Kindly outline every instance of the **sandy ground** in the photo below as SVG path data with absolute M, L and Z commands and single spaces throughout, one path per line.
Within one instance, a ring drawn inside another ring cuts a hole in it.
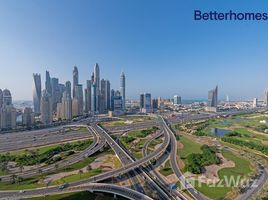
M 104 155 L 98 158 L 93 162 L 90 165 L 92 169 L 97 169 L 101 168 L 104 171 L 108 171 L 116 168 L 115 164 L 111 162 L 106 162 L 112 157 L 114 157 L 114 155 L 108 154 L 106 155 Z M 79 173 L 79 169 L 77 170 L 76 170 L 68 172 L 62 172 L 57 174 L 53 174 L 46 177 L 45 176 L 44 182 L 52 182 L 65 177 L 68 176 L 72 175 L 77 174 Z M 87 172 L 87 166 L 81 169 L 84 172 L 82 173 Z
M 185 165 L 182 159 L 181 160 L 179 156 L 177 156 L 177 161 L 180 169 L 182 169 L 186 166 Z M 183 149 L 183 144 L 181 142 L 177 141 L 177 146 L 178 150 Z

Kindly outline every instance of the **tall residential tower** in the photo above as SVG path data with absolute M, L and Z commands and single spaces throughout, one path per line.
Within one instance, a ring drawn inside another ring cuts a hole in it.
M 123 71 L 120 76 L 120 93 L 122 97 L 122 105 L 124 111 L 125 109 L 125 75 Z
M 33 96 L 34 112 L 37 115 L 41 114 L 40 113 L 40 104 L 42 92 L 41 85 L 41 78 L 40 74 L 33 74 L 34 83 L 33 84 Z

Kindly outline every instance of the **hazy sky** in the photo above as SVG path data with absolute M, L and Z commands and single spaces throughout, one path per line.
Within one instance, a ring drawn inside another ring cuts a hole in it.
M 29 1 L 0 0 L 0 88 L 9 88 L 14 99 L 32 100 L 32 73 L 41 73 L 43 84 L 45 79 L 45 70 L 49 70 L 52 77 L 58 77 L 63 84 L 66 80 L 71 80 L 73 66 L 77 64 L 80 75 L 80 82 L 85 85 L 86 79 L 89 79 L 95 62 L 99 63 L 102 77 L 111 81 L 112 88 L 118 89 L 119 85 L 119 76 L 122 69 L 126 72 L 127 98 L 138 98 L 139 92 L 151 92 L 153 96 L 171 97 L 175 94 L 180 94 L 185 99 L 194 99 L 207 98 L 207 91 L 218 84 L 221 99 L 227 94 L 232 99 L 259 97 L 266 87 L 268 89 L 268 21 L 233 22 L 213 21 L 193 21 L 194 8 L 204 11 L 221 11 L 225 12 L 231 10 L 245 12 L 267 12 L 268 1 L 248 1 L 244 0 L 228 1 L 194 0 L 177 0 L 171 1 L 145 0 L 91 0 L 85 1 L 37 0 Z

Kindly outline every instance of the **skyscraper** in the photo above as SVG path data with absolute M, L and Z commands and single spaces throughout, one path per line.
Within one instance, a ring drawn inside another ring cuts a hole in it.
M 152 112 L 152 107 L 151 94 L 149 93 L 143 93 L 145 94 L 141 94 L 140 97 L 140 106 L 141 112 L 148 113 L 148 112 Z
M 13 105 L 12 104 L 12 97 L 10 91 L 8 89 L 4 89 L 6 90 L 3 90 L 3 106 Z
M 89 113 L 91 110 L 91 80 L 87 80 L 87 82 L 85 90 L 85 113 Z
M 27 127 L 31 127 L 34 123 L 34 114 L 31 108 L 27 107 L 25 108 L 24 109 L 22 115 L 22 125 Z
M 61 102 L 60 101 L 60 92 L 59 83 L 59 79 L 57 78 L 52 78 L 51 80 L 52 90 L 52 94 L 51 92 L 52 97 L 53 107 L 53 111 L 55 111 L 57 106 L 57 103 Z
M 16 127 L 16 109 L 13 107 L 12 102 L 12 97 L 10 92 L 8 89 L 4 89 L 2 93 L 3 97 L 3 102 L 2 107 L 0 111 L 0 128 L 3 129 L 12 129 Z
M 112 92 L 111 99 L 112 105 L 111 103 L 112 111 L 110 112 L 109 113 L 110 116 L 111 114 L 117 116 L 124 114 L 123 108 L 122 105 L 123 105 L 122 100 L 122 96 L 120 95 L 120 91 L 116 90 L 118 91 L 113 92 L 115 91 Z
M 43 90 L 43 93 L 41 99 L 41 104 L 40 108 L 41 112 L 41 122 L 45 125 L 51 124 L 53 121 L 53 114 L 52 103 L 52 99 L 51 95 L 47 90 Z
M 140 109 L 144 108 L 144 94 L 140 94 Z
M 122 97 L 122 102 L 123 110 L 125 110 L 125 75 L 123 71 L 120 76 L 120 93 Z
M 0 90 L 0 109 L 1 109 L 3 102 L 3 93 L 1 89 Z
M 16 109 L 11 105 L 3 105 L 2 109 L 1 107 L 0 117 L 1 115 L 0 128 L 3 129 L 12 129 L 16 128 Z
M 217 111 L 218 99 L 218 86 L 216 86 L 216 88 L 209 91 L 208 94 L 208 107 L 205 109 L 208 111 L 216 112 Z
M 105 87 L 106 83 L 105 85 L 105 81 L 103 78 L 101 81 L 100 87 L 101 86 L 100 90 L 99 107 L 99 112 L 103 114 L 105 111 L 106 109 L 107 111 L 106 104 L 106 91 Z
M 95 83 L 94 83 L 92 84 L 91 85 L 91 109 L 92 113 L 98 113 L 97 107 L 98 109 L 97 102 L 97 89 Z
M 115 96 L 115 92 L 113 88 L 111 91 L 111 104 L 110 108 L 113 112 L 114 108 L 114 104 L 113 100 L 114 98 L 113 97 Z
M 71 82 L 70 81 L 66 81 L 65 85 L 65 89 L 67 93 L 69 96 L 70 98 L 71 96 Z
M 40 104 L 42 92 L 41 85 L 41 78 L 40 74 L 33 74 L 34 83 L 33 86 L 33 98 L 34 110 L 35 114 L 39 115 L 40 113 Z
M 71 97 L 67 91 L 66 90 L 63 94 L 61 106 L 61 119 L 64 120 L 71 120 L 72 118 L 72 101 Z
M 99 106 L 100 108 L 100 71 L 98 63 L 97 62 L 94 66 L 94 76 L 93 74 L 95 89 L 96 91 L 95 96 L 94 98 L 96 102 L 95 105 L 95 110 L 96 110 L 95 112 L 99 113 L 100 111 Z
M 106 80 L 105 82 L 105 86 L 106 100 L 106 109 L 109 110 L 111 109 L 111 98 L 110 94 L 111 94 L 110 88 L 110 84 L 109 80 Z
M 100 87 L 100 71 L 98 63 L 97 62 L 94 66 L 94 82 L 96 86 L 96 87 L 99 91 Z
M 40 113 L 40 103 L 42 94 L 41 81 L 41 75 L 39 74 L 33 74 L 34 83 L 33 88 L 33 97 L 34 111 L 36 115 L 39 115 Z
M 267 108 L 268 106 L 268 90 L 265 90 L 264 95 L 264 102 L 266 105 Z
M 164 107 L 163 102 L 161 98 L 162 97 L 158 97 L 158 110 L 163 110 Z
M 64 84 L 59 83 L 58 85 L 59 89 L 59 93 L 58 100 L 60 103 L 63 96 L 64 91 L 65 93 L 66 88 Z
M 84 100 L 83 102 L 83 86 L 80 84 L 79 84 L 75 86 L 75 91 L 74 89 L 76 97 L 73 99 L 77 99 L 78 101 L 78 116 L 82 115 L 83 113 L 84 102 L 83 104 Z
M 46 71 L 46 77 L 45 88 L 47 92 L 51 95 L 52 95 L 52 88 L 50 75 L 48 71 Z
M 152 99 L 152 108 L 153 112 L 157 111 L 158 109 L 158 99 Z
M 151 99 L 151 94 L 149 93 L 145 93 L 144 96 L 144 109 L 147 109 L 145 110 L 150 112 L 151 108 L 152 108 Z
M 208 106 L 211 107 L 217 107 L 218 101 L 218 86 L 216 86 L 216 88 L 212 90 L 211 89 L 208 93 Z
M 178 95 L 174 95 L 173 101 L 175 106 L 176 105 L 177 105 L 181 104 L 181 97 Z
M 258 106 L 258 100 L 259 99 L 255 98 L 254 97 L 252 107 L 255 108 L 259 107 Z
M 77 97 L 76 96 L 75 91 L 75 87 L 78 85 L 79 81 L 78 69 L 75 65 L 73 71 L 73 98 Z

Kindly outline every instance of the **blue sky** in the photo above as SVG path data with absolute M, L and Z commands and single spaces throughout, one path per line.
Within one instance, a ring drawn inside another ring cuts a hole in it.
M 10 88 L 14 99 L 32 99 L 32 73 L 41 73 L 44 85 L 44 74 L 46 69 L 50 71 L 52 77 L 58 77 L 61 83 L 71 79 L 73 66 L 77 64 L 80 74 L 80 82 L 84 84 L 90 77 L 94 63 L 98 61 L 101 71 L 101 77 L 111 80 L 112 88 L 118 89 L 119 85 L 119 76 L 122 69 L 125 71 L 127 79 L 127 98 L 138 98 L 139 92 L 151 92 L 153 96 L 171 97 L 175 94 L 180 94 L 185 99 L 207 99 L 207 91 L 218 84 L 221 99 L 228 94 L 231 99 L 260 97 L 264 89 L 268 88 L 268 21 L 235 22 L 203 21 L 193 21 L 193 13 L 195 9 L 206 11 L 220 11 L 225 12 L 231 10 L 239 12 L 267 12 L 268 1 L 253 1 L 239 0 L 235 1 L 187 0 L 166 1 L 150 0 L 99 0 L 77 1 L 48 0 L 28 1 L 0 0 L 0 88 Z

